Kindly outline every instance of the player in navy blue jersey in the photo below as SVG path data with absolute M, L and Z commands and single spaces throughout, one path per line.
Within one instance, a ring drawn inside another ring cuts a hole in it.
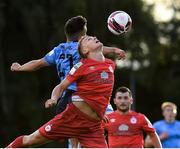
M 77 16 L 68 20 L 65 25 L 64 30 L 67 40 L 67 42 L 61 43 L 57 46 L 53 48 L 50 52 L 40 59 L 30 61 L 22 65 L 16 62 L 12 64 L 11 69 L 13 71 L 35 71 L 43 67 L 48 66 L 55 65 L 57 69 L 57 71 L 60 81 L 63 80 L 73 66 L 75 64 L 79 62 L 80 58 L 80 57 L 77 51 L 78 44 L 78 40 L 84 35 L 86 35 L 87 29 L 87 19 L 81 16 Z M 57 114 L 63 111 L 68 103 L 71 102 L 71 94 L 76 91 L 76 87 L 75 83 L 71 84 L 58 102 L 56 109 L 56 114 Z M 104 46 L 103 49 L 103 53 L 106 54 L 111 53 L 115 53 L 120 58 L 124 59 L 125 57 L 125 52 L 122 50 L 118 48 L 114 47 L 108 47 Z

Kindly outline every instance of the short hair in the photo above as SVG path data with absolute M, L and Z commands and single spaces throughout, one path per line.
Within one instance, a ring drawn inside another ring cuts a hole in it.
M 86 27 L 87 22 L 86 18 L 82 16 L 75 16 L 77 17 L 73 17 L 68 20 L 65 24 L 64 29 L 64 31 L 67 37 L 71 39 L 72 38 L 75 36 L 80 37 L 82 35 L 86 34 L 85 25 Z M 76 40 L 78 40 L 77 38 Z
M 115 92 L 115 97 L 117 93 L 120 92 L 124 93 L 128 92 L 130 97 L 132 97 L 132 93 L 130 89 L 126 87 L 122 86 L 122 87 L 117 88 Z
M 82 48 L 82 42 L 85 37 L 84 35 L 79 41 L 78 48 L 78 52 L 81 58 L 87 58 L 87 55 L 86 55 L 82 52 L 83 48 L 82 50 L 83 46 Z
M 177 111 L 177 107 L 176 104 L 175 104 L 172 102 L 163 102 L 161 106 L 162 111 L 163 110 L 168 106 L 172 107 L 173 109 L 173 110 Z

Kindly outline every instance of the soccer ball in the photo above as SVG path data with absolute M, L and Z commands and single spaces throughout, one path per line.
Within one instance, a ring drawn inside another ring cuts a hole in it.
M 130 31 L 132 24 L 132 20 L 131 18 L 126 12 L 122 11 L 116 11 L 112 13 L 111 14 L 108 18 L 107 23 L 108 28 L 113 34 L 118 35 L 119 35 L 126 32 Z

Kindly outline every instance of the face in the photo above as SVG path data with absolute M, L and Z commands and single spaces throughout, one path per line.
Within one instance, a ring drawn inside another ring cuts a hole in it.
M 81 46 L 82 48 L 80 49 L 83 49 L 83 53 L 87 53 L 91 51 L 99 50 L 103 50 L 102 49 L 103 44 L 95 37 L 89 36 L 83 36 L 81 40 Z
M 117 110 L 118 110 L 122 112 L 126 112 L 130 110 L 130 107 L 133 102 L 132 97 L 131 98 L 128 92 L 123 93 L 121 92 L 117 92 L 115 98 L 114 97 L 114 102 L 117 108 Z
M 163 115 L 165 119 L 165 120 L 170 121 L 174 121 L 177 113 L 175 109 L 174 110 L 172 106 L 166 106 L 163 111 Z

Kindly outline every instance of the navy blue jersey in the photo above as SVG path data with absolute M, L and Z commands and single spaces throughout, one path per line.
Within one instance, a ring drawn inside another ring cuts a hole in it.
M 77 48 L 78 48 L 78 42 L 67 42 L 65 43 L 61 43 L 56 47 L 55 47 L 47 54 L 46 54 L 44 58 L 45 62 L 49 65 L 56 65 L 57 70 L 60 81 L 62 81 L 67 75 L 73 66 L 74 65 L 79 62 L 80 58 Z M 77 84 L 73 83 L 67 88 L 71 90 L 76 90 L 76 85 Z

